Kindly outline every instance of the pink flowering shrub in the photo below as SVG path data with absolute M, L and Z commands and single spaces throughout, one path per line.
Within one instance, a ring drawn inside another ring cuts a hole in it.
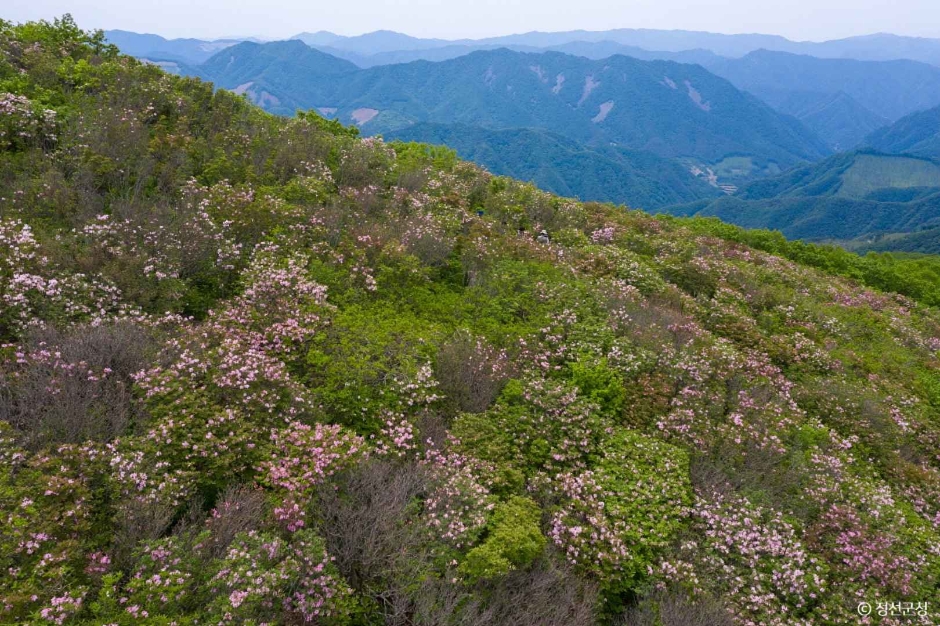
M 180 536 L 173 536 L 147 543 L 136 557 L 136 568 L 125 585 L 118 601 L 126 613 L 135 618 L 145 618 L 151 615 L 184 613 L 201 600 L 197 595 L 202 563 L 190 542 Z
M 99 528 L 94 501 L 107 470 L 107 454 L 97 445 L 64 445 L 53 451 L 30 453 L 16 447 L 12 432 L 4 424 L 0 429 L 0 493 L 4 503 L 0 522 L 0 619 L 18 622 L 39 611 L 43 619 L 61 623 L 81 609 L 86 587 L 81 583 L 87 562 L 82 550 L 90 535 Z
M 317 487 L 332 475 L 352 465 L 369 454 L 362 438 L 345 431 L 341 426 L 308 425 L 295 422 L 284 429 L 272 431 L 271 438 L 273 449 L 270 460 L 262 462 L 259 468 L 264 482 L 277 490 L 282 502 L 275 509 L 275 516 L 291 533 L 305 526 L 305 509 Z
M 155 283 L 151 289 L 161 289 L 155 284 L 165 281 L 178 281 L 196 278 L 203 281 L 224 280 L 241 264 L 241 246 L 232 240 L 228 222 L 217 225 L 207 212 L 206 200 L 195 206 L 191 202 L 164 212 L 132 213 L 126 217 L 98 215 L 93 222 L 83 226 L 81 233 L 87 239 L 91 251 L 101 257 L 99 263 L 113 262 L 119 259 L 122 264 L 133 263 L 134 269 Z
M 258 623 L 277 619 L 278 615 L 296 616 L 300 623 L 329 624 L 346 624 L 355 608 L 351 591 L 339 575 L 325 551 L 322 540 L 309 531 L 303 530 L 295 534 L 289 542 L 271 535 L 251 532 L 237 536 L 212 578 L 210 584 L 214 598 L 210 605 L 210 612 L 218 617 L 220 623 Z
M 16 150 L 35 145 L 43 147 L 49 147 L 54 144 L 56 137 L 56 111 L 51 109 L 45 109 L 37 105 L 24 96 L 6 92 L 0 94 L 0 147 L 6 150 Z
M 799 530 L 779 513 L 753 504 L 739 496 L 727 497 L 717 495 L 710 497 L 697 496 L 691 510 L 693 528 L 700 531 L 705 543 L 699 547 L 684 541 L 678 561 L 662 567 L 666 580 L 689 583 L 696 587 L 710 580 L 717 595 L 733 606 L 742 624 L 815 624 L 811 615 L 820 602 L 829 592 L 828 571 L 819 558 L 812 555 L 800 538 Z
M 607 226 L 596 230 L 591 233 L 591 241 L 596 244 L 608 244 L 613 241 L 615 234 L 615 228 L 611 226 Z
M 39 615 L 42 621 L 58 625 L 63 624 L 81 610 L 83 602 L 83 595 L 78 595 L 70 591 L 63 595 L 50 598 L 49 605 L 40 610 Z
M 134 451 L 159 447 L 162 458 L 200 482 L 223 481 L 235 476 L 249 477 L 255 471 L 262 452 L 260 445 L 272 430 L 308 413 L 310 406 L 306 391 L 293 377 L 285 360 L 292 360 L 303 345 L 323 324 L 323 315 L 330 309 L 325 303 L 325 289 L 305 277 L 301 262 L 293 257 L 282 262 L 275 256 L 276 248 L 256 250 L 256 259 L 246 271 L 246 290 L 208 318 L 204 325 L 185 324 L 163 349 L 169 364 L 140 372 L 135 378 L 154 421 L 145 440 L 134 443 Z
M 509 381 L 498 403 L 486 416 L 503 435 L 512 439 L 513 445 L 522 455 L 522 461 L 532 469 L 542 468 L 548 471 L 556 471 L 567 468 L 581 468 L 586 467 L 588 456 L 598 449 L 599 442 L 606 437 L 612 425 L 600 414 L 599 406 L 581 397 L 577 388 L 562 381 L 533 376 L 523 381 Z
M 384 416 L 384 423 L 377 436 L 372 435 L 371 440 L 375 441 L 375 452 L 379 455 L 390 455 L 402 458 L 414 453 L 418 450 L 416 438 L 416 428 L 411 421 L 400 413 L 385 411 Z
M 632 431 L 620 430 L 601 445 L 603 456 L 595 470 L 560 474 L 550 488 L 557 490 L 561 503 L 551 517 L 550 538 L 569 561 L 593 572 L 611 585 L 634 588 L 660 553 L 668 546 L 686 522 L 691 489 L 688 479 L 688 458 L 682 450 Z
M 136 307 L 123 302 L 120 290 L 108 281 L 57 268 L 45 255 L 30 226 L 17 220 L 0 219 L 0 309 L 0 336 L 19 334 L 29 327 L 51 323 L 66 324 L 85 321 L 95 323 L 138 315 Z
M 430 482 L 429 493 L 424 503 L 425 521 L 434 538 L 456 548 L 465 548 L 473 545 L 479 537 L 494 503 L 488 488 L 477 477 L 481 472 L 475 465 L 475 461 L 456 452 L 440 451 L 432 448 L 427 451 L 423 463 L 427 466 Z
M 836 506 L 823 514 L 812 531 L 817 543 L 822 544 L 824 550 L 831 553 L 833 557 L 830 561 L 839 569 L 846 573 L 846 583 L 863 585 L 869 584 L 879 589 L 879 593 L 893 593 L 903 597 L 911 594 L 913 576 L 917 567 L 923 567 L 924 563 L 917 564 L 904 554 L 899 554 L 892 535 L 874 530 L 866 525 L 856 511 L 845 506 Z
M 275 246 L 256 248 L 254 261 L 247 269 L 242 278 L 246 285 L 245 291 L 218 313 L 217 323 L 228 329 L 239 329 L 251 335 L 249 340 L 258 347 L 266 349 L 274 353 L 285 353 L 309 340 L 325 323 L 325 315 L 329 310 L 326 300 L 326 288 L 309 279 L 305 271 L 306 258 L 299 256 L 293 256 L 283 259 L 278 256 L 279 249 Z

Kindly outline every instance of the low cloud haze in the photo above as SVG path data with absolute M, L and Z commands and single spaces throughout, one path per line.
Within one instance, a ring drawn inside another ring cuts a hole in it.
M 601 30 L 620 28 L 686 29 L 726 33 L 758 33 L 779 34 L 795 40 L 822 40 L 879 32 L 928 37 L 940 37 L 940 4 L 935 0 L 794 0 L 785 3 L 778 0 L 583 0 L 479 0 L 460 3 L 444 3 L 439 0 L 361 0 L 343 3 L 290 0 L 213 0 L 197 2 L 186 0 L 165 0 L 142 3 L 123 0 L 37 0 L 12 3 L 0 11 L 2 19 L 18 21 L 53 18 L 69 12 L 85 27 L 151 32 L 168 37 L 210 38 L 228 36 L 288 37 L 303 31 L 327 30 L 348 36 L 384 28 L 422 37 L 475 38 L 530 31 Z

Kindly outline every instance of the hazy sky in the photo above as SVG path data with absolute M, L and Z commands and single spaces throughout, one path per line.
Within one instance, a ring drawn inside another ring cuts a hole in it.
M 0 18 L 17 22 L 71 13 L 83 28 L 115 28 L 159 34 L 168 37 L 258 36 L 268 38 L 283 38 L 305 31 L 327 30 L 348 36 L 385 28 L 423 37 L 473 38 L 538 30 L 551 31 L 579 29 L 644 28 L 701 30 L 728 33 L 758 32 L 783 35 L 794 40 L 820 40 L 879 32 L 940 38 L 940 0 L 460 0 L 339 0 L 147 0 L 0 0 Z

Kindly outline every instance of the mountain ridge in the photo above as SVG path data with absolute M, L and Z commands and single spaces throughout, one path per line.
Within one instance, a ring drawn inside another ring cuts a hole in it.
M 703 68 L 666 61 L 644 61 L 620 55 L 597 61 L 555 52 L 523 53 L 499 49 L 491 51 L 480 51 L 439 63 L 417 61 L 406 64 L 375 67 L 344 75 L 343 81 L 319 81 L 312 74 L 301 77 L 301 85 L 288 75 L 276 86 L 267 81 L 274 96 L 290 95 L 304 107 L 333 111 L 345 122 L 352 121 L 356 111 L 370 111 L 370 118 L 361 124 L 363 132 L 374 134 L 398 130 L 416 122 L 461 123 L 493 128 L 531 127 L 544 128 L 585 143 L 615 143 L 631 149 L 646 150 L 667 158 L 692 157 L 714 163 L 731 154 L 755 158 L 754 168 L 786 167 L 802 160 L 811 160 L 826 155 L 828 148 L 793 117 L 780 115 L 749 94 L 743 93 Z M 218 85 L 232 89 L 248 76 L 242 75 L 236 80 L 223 76 Z M 276 112 L 294 113 L 283 106 Z M 216 80 L 210 71 L 201 76 Z M 293 95 L 305 91 L 303 100 Z
M 377 31 L 354 36 L 342 36 L 327 31 L 303 32 L 288 38 L 306 40 L 316 46 L 325 45 L 355 53 L 361 57 L 388 52 L 403 52 L 394 45 L 388 46 L 389 41 L 408 42 L 408 50 L 453 46 L 488 46 L 517 45 L 543 48 L 581 42 L 594 43 L 608 41 L 649 50 L 679 52 L 694 49 L 707 49 L 719 55 L 739 57 L 761 48 L 787 52 L 809 54 L 822 58 L 857 58 L 861 60 L 911 59 L 940 66 L 940 39 L 902 36 L 879 33 L 819 42 L 800 42 L 774 35 L 752 34 L 727 35 L 702 31 L 675 31 L 648 29 L 614 29 L 605 31 L 568 31 L 557 33 L 534 32 L 477 39 L 424 39 L 390 31 Z M 143 42 L 132 43 L 125 37 L 128 53 L 137 56 L 146 56 L 154 50 L 152 40 L 148 45 Z M 173 59 L 191 63 L 200 63 L 205 57 Z M 106 35 L 125 34 L 139 35 L 129 31 L 106 31 Z M 186 40 L 170 40 L 159 37 L 165 42 L 182 41 Z M 365 43 L 357 48 L 356 42 Z M 212 40 L 195 40 L 206 43 Z M 162 47 L 173 44 L 160 43 Z

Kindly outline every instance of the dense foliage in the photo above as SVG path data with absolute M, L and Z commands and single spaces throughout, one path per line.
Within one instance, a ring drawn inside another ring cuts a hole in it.
M 840 247 L 787 240 L 779 231 L 747 229 L 725 223 L 713 217 L 679 221 L 698 233 L 719 237 L 744 244 L 757 249 L 787 258 L 801 264 L 821 269 L 828 273 L 853 279 L 880 290 L 891 291 L 910 297 L 919 302 L 934 306 L 940 305 L 940 258 L 934 254 L 877 253 L 871 252 L 863 256 L 849 252 Z
M 925 255 L 940 255 L 940 227 L 934 227 L 909 233 L 902 233 L 886 234 L 867 241 L 861 242 L 851 248 L 861 253 L 872 251 L 878 252 L 911 253 Z
M 281 119 L 196 79 L 178 78 L 127 57 L 67 20 L 16 25 L 0 22 L 0 609 L 0 622 L 12 624 L 498 624 L 675 626 L 693 624 L 832 625 L 878 622 L 858 615 L 858 602 L 929 602 L 931 611 L 907 621 L 935 625 L 940 558 L 940 313 L 898 273 L 872 273 L 878 256 L 851 263 L 840 253 L 701 220 L 659 218 L 609 205 L 576 203 L 479 170 L 445 149 L 368 139 L 312 113 Z

